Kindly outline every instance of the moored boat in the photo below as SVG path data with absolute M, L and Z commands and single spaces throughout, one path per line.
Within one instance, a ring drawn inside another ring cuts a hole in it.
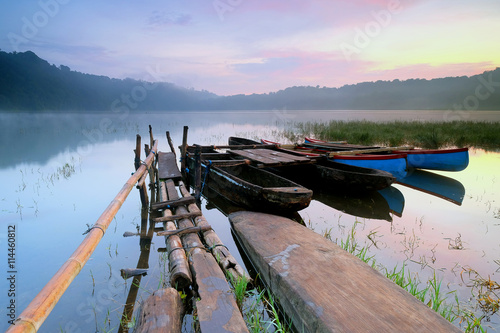
M 340 163 L 361 167 L 380 170 L 388 172 L 398 179 L 404 178 L 407 174 L 407 169 L 406 154 L 386 154 L 382 155 L 366 154 L 357 154 L 355 155 L 334 155 L 328 158 L 329 160 Z
M 402 153 L 406 155 L 409 168 L 425 169 L 445 171 L 462 171 L 468 166 L 469 158 L 468 148 L 458 148 L 456 149 L 437 149 L 433 150 L 429 149 L 415 149 L 394 151 L 394 153 Z
M 445 171 L 462 171 L 468 166 L 469 160 L 468 148 L 463 148 L 441 149 L 403 149 L 393 150 L 383 154 L 405 154 L 408 168 L 425 169 Z M 334 142 L 329 142 L 317 139 L 306 137 L 305 140 L 304 148 L 314 149 L 320 151 L 339 151 L 369 149 L 376 149 L 377 147 L 354 145 L 345 145 Z
M 202 186 L 207 186 L 224 197 L 237 204 L 253 210 L 269 212 L 280 212 L 297 211 L 306 208 L 309 204 L 311 200 L 313 192 L 302 186 L 287 179 L 265 170 L 257 168 L 240 161 L 234 161 L 233 166 L 228 163 L 223 163 L 226 165 L 217 165 L 217 156 L 211 156 L 211 161 L 202 161 L 201 166 L 202 172 L 201 177 L 203 184 Z M 190 176 L 194 177 L 194 170 L 195 166 L 194 159 L 188 157 L 187 162 Z
M 272 170 L 289 179 L 302 185 L 313 188 L 326 187 L 331 190 L 366 191 L 373 191 L 385 188 L 391 185 L 396 179 L 391 173 L 376 169 L 360 167 L 350 165 L 331 161 L 317 154 L 309 154 L 286 149 L 277 149 L 277 150 L 291 154 L 307 155 L 315 158 L 315 162 L 310 164 L 285 166 L 274 168 Z M 242 138 L 236 138 L 233 137 L 229 144 L 258 144 L 257 142 Z M 265 140 L 261 140 L 262 143 L 279 145 L 278 143 Z

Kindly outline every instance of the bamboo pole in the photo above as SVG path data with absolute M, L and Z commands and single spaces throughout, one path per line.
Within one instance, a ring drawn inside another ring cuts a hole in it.
M 147 157 L 145 161 L 127 181 L 96 222 L 80 245 L 65 263 L 61 267 L 19 316 L 11 326 L 7 329 L 6 333 L 23 332 L 37 332 L 42 324 L 71 283 L 84 266 L 104 235 L 109 225 L 127 197 L 138 181 L 152 163 L 156 154 L 158 142 L 155 140 L 153 150 Z
M 218 264 L 224 272 L 229 273 L 235 278 L 245 277 L 247 281 L 251 281 L 252 279 L 244 269 L 237 261 L 222 242 L 214 230 L 211 229 L 210 225 L 204 216 L 200 214 L 200 216 L 194 218 L 195 225 L 202 228 L 208 228 L 202 233 L 206 244 L 210 247 L 210 250 L 215 258 L 218 258 Z M 179 189 L 183 197 L 191 196 L 185 185 L 181 182 L 179 182 Z M 202 212 L 196 204 L 190 204 L 188 207 L 189 212 L 195 213 Z
M 176 235 L 173 235 L 165 238 L 165 242 L 167 247 L 168 255 L 170 278 L 170 283 L 173 288 L 184 288 L 192 284 L 192 278 L 188 263 L 187 257 L 182 244 L 180 237 Z M 160 182 L 160 200 L 168 200 L 167 188 L 165 182 Z M 164 224 L 164 231 L 172 231 L 177 230 L 175 223 L 172 221 L 166 221 Z M 163 218 L 169 217 L 173 215 L 171 209 L 165 209 L 162 213 Z

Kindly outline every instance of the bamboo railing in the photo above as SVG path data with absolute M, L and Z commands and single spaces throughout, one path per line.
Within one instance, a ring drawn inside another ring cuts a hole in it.
M 104 235 L 109 225 L 127 197 L 136 184 L 151 165 L 154 160 L 157 151 L 158 141 L 155 139 L 153 147 L 146 159 L 124 185 L 120 191 L 91 228 L 87 235 L 80 245 L 65 263 L 61 267 L 51 279 L 18 317 L 15 321 L 8 329 L 5 333 L 24 332 L 37 332 L 40 327 L 76 276 L 77 276 L 90 257 Z

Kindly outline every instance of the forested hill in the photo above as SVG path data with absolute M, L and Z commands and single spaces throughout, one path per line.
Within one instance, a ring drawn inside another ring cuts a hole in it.
M 419 79 L 368 82 L 334 88 L 305 86 L 289 88 L 265 94 L 218 96 L 209 92 L 182 88 L 170 83 L 155 84 L 131 79 L 122 80 L 76 72 L 63 65 L 57 67 L 41 59 L 31 51 L 21 53 L 10 53 L 0 52 L 0 110 L 63 110 L 67 111 L 90 110 L 117 110 L 124 108 L 142 110 L 228 110 L 313 109 L 376 109 L 399 110 L 435 109 L 500 110 L 500 68 L 470 77 L 451 77 L 431 80 Z

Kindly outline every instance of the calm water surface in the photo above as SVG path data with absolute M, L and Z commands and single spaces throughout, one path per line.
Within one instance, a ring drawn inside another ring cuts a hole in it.
M 148 125 L 152 124 L 155 137 L 160 139 L 160 150 L 169 151 L 164 132 L 169 130 L 176 147 L 182 142 L 182 126 L 189 125 L 188 143 L 225 144 L 231 135 L 284 141 L 281 130 L 293 128 L 294 122 L 362 119 L 373 120 L 475 120 L 500 121 L 500 112 L 483 112 L 465 115 L 439 111 L 301 111 L 273 110 L 275 111 L 221 112 L 157 113 L 126 115 L 102 114 L 30 114 L 0 113 L 1 145 L 0 174 L 0 229 L 1 247 L 4 251 L 0 303 L 4 312 L 0 326 L 4 331 L 8 326 L 7 307 L 12 298 L 16 302 L 16 315 L 21 312 L 80 244 L 89 225 L 93 224 L 117 193 L 134 170 L 133 155 L 136 134 L 141 134 L 144 142 L 148 137 Z M 320 234 L 329 234 L 332 239 L 344 239 L 354 226 L 359 243 L 368 245 L 378 264 L 391 269 L 404 263 L 424 281 L 435 273 L 443 282 L 441 288 L 447 292 L 455 290 L 463 304 L 472 296 L 466 277 L 461 272 L 466 268 L 473 268 L 483 277 L 499 282 L 500 266 L 500 153 L 471 149 L 469 168 L 459 173 L 440 172 L 417 174 L 421 182 L 429 184 L 440 196 L 398 184 L 380 193 L 366 197 L 348 197 L 328 192 L 316 193 L 311 206 L 299 213 L 309 227 Z M 73 282 L 41 328 L 39 332 L 74 332 L 117 331 L 132 280 L 122 280 L 119 269 L 136 267 L 140 252 L 139 237 L 122 237 L 125 231 L 136 232 L 141 223 L 139 194 L 135 189 L 121 208 L 90 260 Z M 137 301 L 144 299 L 161 285 L 161 280 L 165 278 L 165 268 L 162 263 L 164 238 L 154 236 L 149 261 L 150 272 L 142 279 Z M 223 241 L 239 260 L 240 255 L 232 237 L 227 218 L 205 200 L 202 207 L 205 215 Z M 7 266 L 8 225 L 16 227 L 15 297 L 8 296 L 10 270 Z M 488 324 L 491 331 L 500 330 L 499 317 L 496 313 Z

